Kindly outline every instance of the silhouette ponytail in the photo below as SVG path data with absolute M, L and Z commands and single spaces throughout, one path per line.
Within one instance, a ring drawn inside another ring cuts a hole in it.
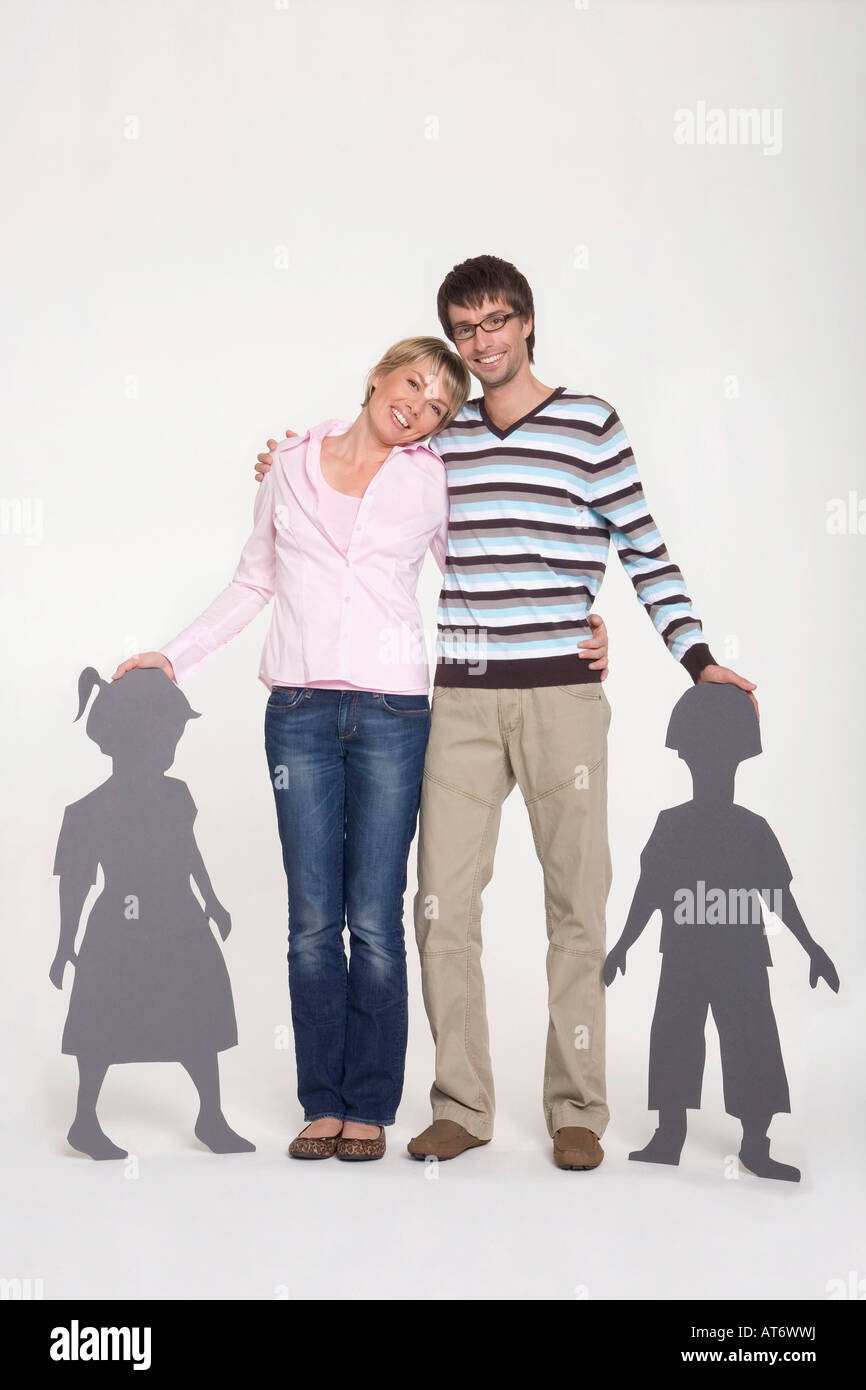
M 105 683 L 94 667 L 87 667 L 81 673 L 78 683 L 79 707 L 74 722 L 81 718 L 91 694 L 95 686 L 104 687 Z

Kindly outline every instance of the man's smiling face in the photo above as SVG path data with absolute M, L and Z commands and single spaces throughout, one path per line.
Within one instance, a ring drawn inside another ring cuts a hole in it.
M 454 344 L 470 371 L 485 386 L 491 387 L 503 385 L 513 379 L 521 369 L 528 365 L 527 339 L 532 330 L 532 317 L 517 316 L 509 319 L 497 331 L 489 331 L 479 325 L 473 337 L 463 340 L 455 339 Z M 495 313 L 510 314 L 513 308 L 504 298 L 483 299 L 479 306 L 448 304 L 448 312 L 452 333 L 459 325 L 468 323 L 480 325 L 480 321 Z

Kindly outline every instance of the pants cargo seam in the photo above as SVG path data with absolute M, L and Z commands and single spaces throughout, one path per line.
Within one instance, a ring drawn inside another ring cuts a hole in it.
M 424 773 L 424 777 L 437 785 L 455 793 L 465 798 L 476 802 L 479 804 L 492 808 L 494 804 L 483 798 L 477 796 L 469 792 L 434 775 L 425 769 Z
M 565 947 L 553 941 L 549 941 L 549 949 L 557 951 L 569 955 L 595 957 L 601 960 L 604 956 L 604 952 L 594 948 L 587 948 L 585 949 Z
M 529 798 L 524 798 L 527 807 L 536 803 L 563 789 L 574 786 L 574 779 L 570 778 L 546 791 Z M 603 765 L 603 759 L 588 769 L 588 775 L 595 773 Z

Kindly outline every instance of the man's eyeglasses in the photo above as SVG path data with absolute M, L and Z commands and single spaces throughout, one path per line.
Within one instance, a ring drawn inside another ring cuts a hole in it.
M 478 326 L 489 332 L 495 332 L 501 329 L 507 321 L 518 316 L 522 316 L 520 311 L 513 311 L 508 313 L 502 312 L 497 312 L 489 315 L 477 324 L 463 323 L 452 327 L 452 337 L 454 341 L 465 341 L 474 337 Z

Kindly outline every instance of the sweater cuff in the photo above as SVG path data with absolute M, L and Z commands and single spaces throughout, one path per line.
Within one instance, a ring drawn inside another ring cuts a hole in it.
M 696 684 L 703 669 L 710 664 L 716 664 L 708 645 L 702 641 L 694 644 L 689 648 L 681 659 L 681 663 Z

